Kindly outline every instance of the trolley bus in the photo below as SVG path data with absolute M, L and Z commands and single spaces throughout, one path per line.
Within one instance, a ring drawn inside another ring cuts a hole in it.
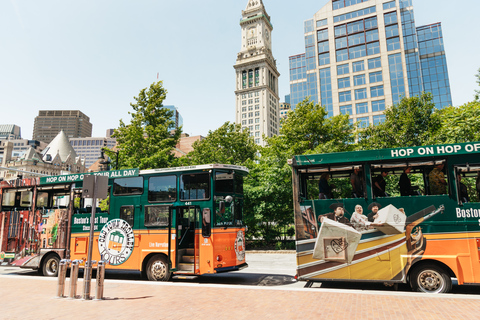
M 210 274 L 238 270 L 248 266 L 245 260 L 245 228 L 243 220 L 243 179 L 248 173 L 248 168 L 232 165 L 213 164 L 195 166 L 145 170 L 131 169 L 90 173 L 108 176 L 108 198 L 97 199 L 94 226 L 93 261 L 108 261 L 107 269 L 139 271 L 150 280 L 159 281 L 169 280 L 171 276 L 191 278 L 204 274 Z M 34 269 L 47 276 L 55 276 L 60 259 L 86 260 L 89 237 L 92 199 L 82 197 L 83 174 L 66 175 L 36 178 L 18 183 L 3 184 L 0 195 L 2 206 L 1 210 L 9 230 L 7 243 L 1 242 L 4 256 L 18 256 L 22 248 L 17 243 L 24 244 L 22 256 L 9 264 Z M 28 249 L 33 247 L 36 254 L 28 254 Z M 33 244 L 24 238 L 36 238 Z M 23 222 L 18 226 L 19 212 Z
M 454 278 L 460 284 L 480 284 L 480 142 L 464 143 L 390 149 L 295 156 L 291 161 L 293 176 L 293 194 L 296 235 L 297 277 L 310 285 L 316 281 L 374 281 L 388 284 L 407 283 L 415 290 L 431 293 L 449 292 Z M 384 190 L 376 190 L 379 180 Z M 322 193 L 325 183 L 330 193 Z

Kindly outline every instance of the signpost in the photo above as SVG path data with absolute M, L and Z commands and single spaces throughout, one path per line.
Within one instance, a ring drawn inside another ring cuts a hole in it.
M 84 290 L 83 299 L 88 300 L 90 299 L 91 278 L 92 274 L 92 257 L 93 243 L 95 222 L 96 202 L 97 198 L 105 199 L 108 195 L 108 175 L 84 175 L 83 181 L 82 198 L 92 198 L 93 200 L 91 216 L 90 221 L 90 228 L 88 248 L 87 261 L 85 266 L 84 281 Z

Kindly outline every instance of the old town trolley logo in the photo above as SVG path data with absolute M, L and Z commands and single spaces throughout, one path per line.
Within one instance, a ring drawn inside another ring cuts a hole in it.
M 134 248 L 134 235 L 132 227 L 124 220 L 120 219 L 115 219 L 107 222 L 103 227 L 99 235 L 98 246 L 100 254 L 104 260 L 108 261 L 112 265 L 119 265 L 124 263 L 130 256 Z
M 245 259 L 245 239 L 244 234 L 242 230 L 237 231 L 237 235 L 234 246 L 237 259 L 237 260 L 242 261 Z

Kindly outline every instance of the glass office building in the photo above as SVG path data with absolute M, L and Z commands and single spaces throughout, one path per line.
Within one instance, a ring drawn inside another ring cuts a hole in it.
M 441 25 L 440 23 L 417 27 L 415 23 L 412 0 L 332 0 L 316 13 L 313 19 L 305 21 L 305 53 L 289 57 L 291 102 L 292 108 L 307 97 L 325 107 L 328 115 L 349 114 L 352 122 L 358 122 L 362 127 L 383 122 L 385 108 L 399 102 L 401 97 L 420 95 L 423 91 L 432 92 L 436 108 L 443 108 L 452 104 Z

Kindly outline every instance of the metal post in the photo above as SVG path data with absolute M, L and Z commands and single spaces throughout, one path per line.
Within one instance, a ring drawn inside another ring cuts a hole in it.
M 105 267 L 108 262 L 104 261 L 99 261 L 98 264 L 96 282 L 97 280 L 96 287 L 96 296 L 95 300 L 102 300 L 103 298 L 104 285 L 105 273 Z
M 74 299 L 76 298 L 77 285 L 79 268 L 79 262 L 82 260 L 74 260 L 72 263 L 70 275 L 70 287 L 69 298 Z
M 60 261 L 58 275 L 58 282 L 57 297 L 62 298 L 64 297 L 65 281 L 67 268 L 70 261 L 71 260 L 63 259 Z
M 92 277 L 92 268 L 94 264 L 96 264 L 95 260 L 89 262 L 85 262 L 84 275 L 84 288 L 83 293 L 84 291 L 83 298 L 85 300 L 90 300 L 91 279 Z

